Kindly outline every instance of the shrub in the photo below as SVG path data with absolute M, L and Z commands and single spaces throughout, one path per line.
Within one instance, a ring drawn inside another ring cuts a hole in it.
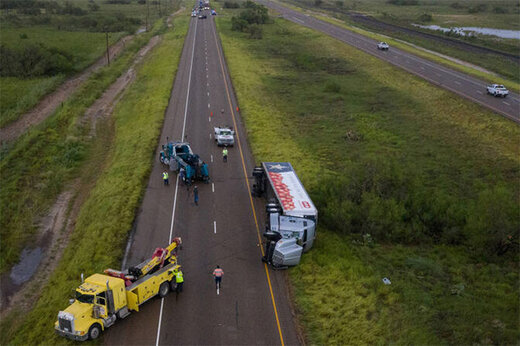
M 319 7 L 323 4 L 323 1 L 321 0 L 315 0 L 314 2 L 314 6 Z
M 387 0 L 387 3 L 395 5 L 404 6 L 418 5 L 418 0 Z
M 513 252 L 518 253 L 518 246 L 520 223 L 520 213 L 518 199 L 513 193 L 504 186 L 499 185 L 482 191 L 477 199 L 473 204 L 470 211 L 465 230 L 472 246 L 484 255 L 491 256 L 501 256 L 508 252 Z
M 430 22 L 434 19 L 433 18 L 431 14 L 424 13 L 418 17 L 418 20 L 422 22 Z
M 225 1 L 223 7 L 226 8 L 235 9 L 240 7 L 239 3 L 232 1 Z
M 250 34 L 249 38 L 254 39 L 262 39 L 263 35 L 263 31 L 259 24 L 250 24 L 247 30 Z
M 338 83 L 332 82 L 330 82 L 325 85 L 324 90 L 326 92 L 334 93 L 338 93 L 341 91 L 341 87 Z
M 0 46 L 0 76 L 31 77 L 46 75 L 51 76 L 61 73 L 69 73 L 73 70 L 72 57 L 67 53 L 54 48 L 48 48 L 41 44 L 28 44 L 20 49 L 16 50 L 8 48 L 4 46 Z
M 455 9 L 463 9 L 467 7 L 463 4 L 461 4 L 457 2 L 453 3 L 449 6 Z
M 499 14 L 504 14 L 508 13 L 508 10 L 502 7 L 496 6 L 493 8 L 493 12 Z
M 468 8 L 468 13 L 478 13 L 486 11 L 487 7 L 487 4 L 477 4 L 479 5 L 472 6 Z
M 340 8 L 343 8 L 344 6 L 344 2 L 341 0 L 336 0 L 335 3 L 336 6 Z
M 26 15 L 36 16 L 41 14 L 41 12 L 40 8 L 36 7 L 32 7 L 34 8 L 23 8 L 19 9 L 19 13 Z
M 246 9 L 241 12 L 238 17 L 234 16 L 231 18 L 232 28 L 233 31 L 248 32 L 250 33 L 250 38 L 261 39 L 262 37 L 262 31 L 259 25 L 265 24 L 269 22 L 270 20 L 266 6 L 258 5 L 248 0 L 244 5 Z M 249 28 L 254 25 L 258 27 Z
M 243 32 L 247 29 L 248 25 L 248 22 L 243 19 L 233 16 L 231 19 L 232 26 L 232 30 L 234 31 L 238 31 Z
M 92 2 L 88 4 L 88 7 L 91 12 L 95 12 L 99 10 L 100 8 L 101 7 L 97 4 L 93 2 Z
M 247 9 L 241 12 L 239 16 L 250 24 L 265 24 L 269 22 L 269 18 L 268 11 L 266 7 L 261 5 L 258 5 L 248 0 L 245 4 Z

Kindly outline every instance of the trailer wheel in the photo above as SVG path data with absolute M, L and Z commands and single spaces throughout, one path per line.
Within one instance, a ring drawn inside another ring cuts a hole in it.
M 101 327 L 98 323 L 94 323 L 89 329 L 88 335 L 91 340 L 97 339 L 100 336 L 101 332 Z
M 164 298 L 168 293 L 170 289 L 168 282 L 164 282 L 160 285 L 159 292 L 159 296 L 162 298 Z

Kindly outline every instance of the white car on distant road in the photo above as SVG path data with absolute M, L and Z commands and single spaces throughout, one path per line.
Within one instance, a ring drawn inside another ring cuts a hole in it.
M 378 49 L 381 50 L 387 50 L 389 49 L 389 45 L 385 42 L 379 42 L 377 46 Z
M 506 97 L 509 93 L 509 92 L 503 85 L 497 84 L 487 85 L 487 93 L 492 95 L 496 97 Z

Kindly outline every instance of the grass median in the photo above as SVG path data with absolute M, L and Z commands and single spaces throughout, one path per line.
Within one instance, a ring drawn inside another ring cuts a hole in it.
M 27 316 L 12 338 L 13 344 L 66 343 L 65 339 L 54 336 L 54 323 L 59 309 L 66 307 L 70 293 L 80 282 L 79 273 L 87 275 L 101 271 L 109 267 L 117 267 L 122 257 L 128 233 L 133 223 L 135 211 L 138 206 L 151 169 L 152 156 L 161 128 L 188 26 L 188 17 L 174 19 L 174 29 L 165 32 L 162 41 L 144 61 L 138 70 L 136 79 L 126 92 L 116 107 L 112 116 L 114 121 L 115 137 L 109 150 L 108 161 L 95 186 L 90 192 L 78 216 L 73 234 L 60 262 L 46 287 L 42 289 L 42 295 L 35 307 Z
M 291 161 L 319 209 L 320 219 L 316 247 L 304 256 L 300 265 L 290 270 L 299 315 L 311 344 L 393 343 L 408 344 L 430 344 L 515 343 L 518 336 L 518 253 L 510 246 L 509 252 L 501 255 L 486 253 L 487 246 L 478 243 L 498 230 L 507 230 L 513 237 L 517 237 L 519 202 L 519 151 L 517 141 L 520 131 L 517 125 L 477 105 L 417 78 L 327 36 L 280 19 L 262 27 L 263 39 L 250 39 L 249 34 L 232 31 L 229 15 L 237 14 L 237 10 L 227 10 L 219 14 L 217 22 L 231 76 L 256 161 Z M 391 286 L 382 283 L 385 276 L 391 280 Z

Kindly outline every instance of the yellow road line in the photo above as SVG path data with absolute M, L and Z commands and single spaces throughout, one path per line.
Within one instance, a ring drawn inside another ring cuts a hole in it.
M 235 115 L 232 104 L 231 100 L 227 81 L 223 65 L 221 52 L 220 51 L 216 34 L 216 23 L 213 27 L 213 33 L 214 35 L 222 73 L 224 80 L 228 103 L 230 108 L 234 127 L 237 138 L 238 145 L 245 179 L 250 201 L 251 209 L 253 214 L 262 256 L 265 256 L 264 251 L 262 245 L 258 222 L 252 198 L 252 196 L 248 181 L 247 170 L 246 170 L 244 158 L 239 135 L 238 128 L 236 124 Z M 271 297 L 274 311 L 279 334 L 281 343 L 282 346 L 284 346 L 283 336 L 280 324 L 276 305 L 272 287 L 269 273 L 268 268 L 266 263 L 264 263 L 264 266 L 266 274 Z

